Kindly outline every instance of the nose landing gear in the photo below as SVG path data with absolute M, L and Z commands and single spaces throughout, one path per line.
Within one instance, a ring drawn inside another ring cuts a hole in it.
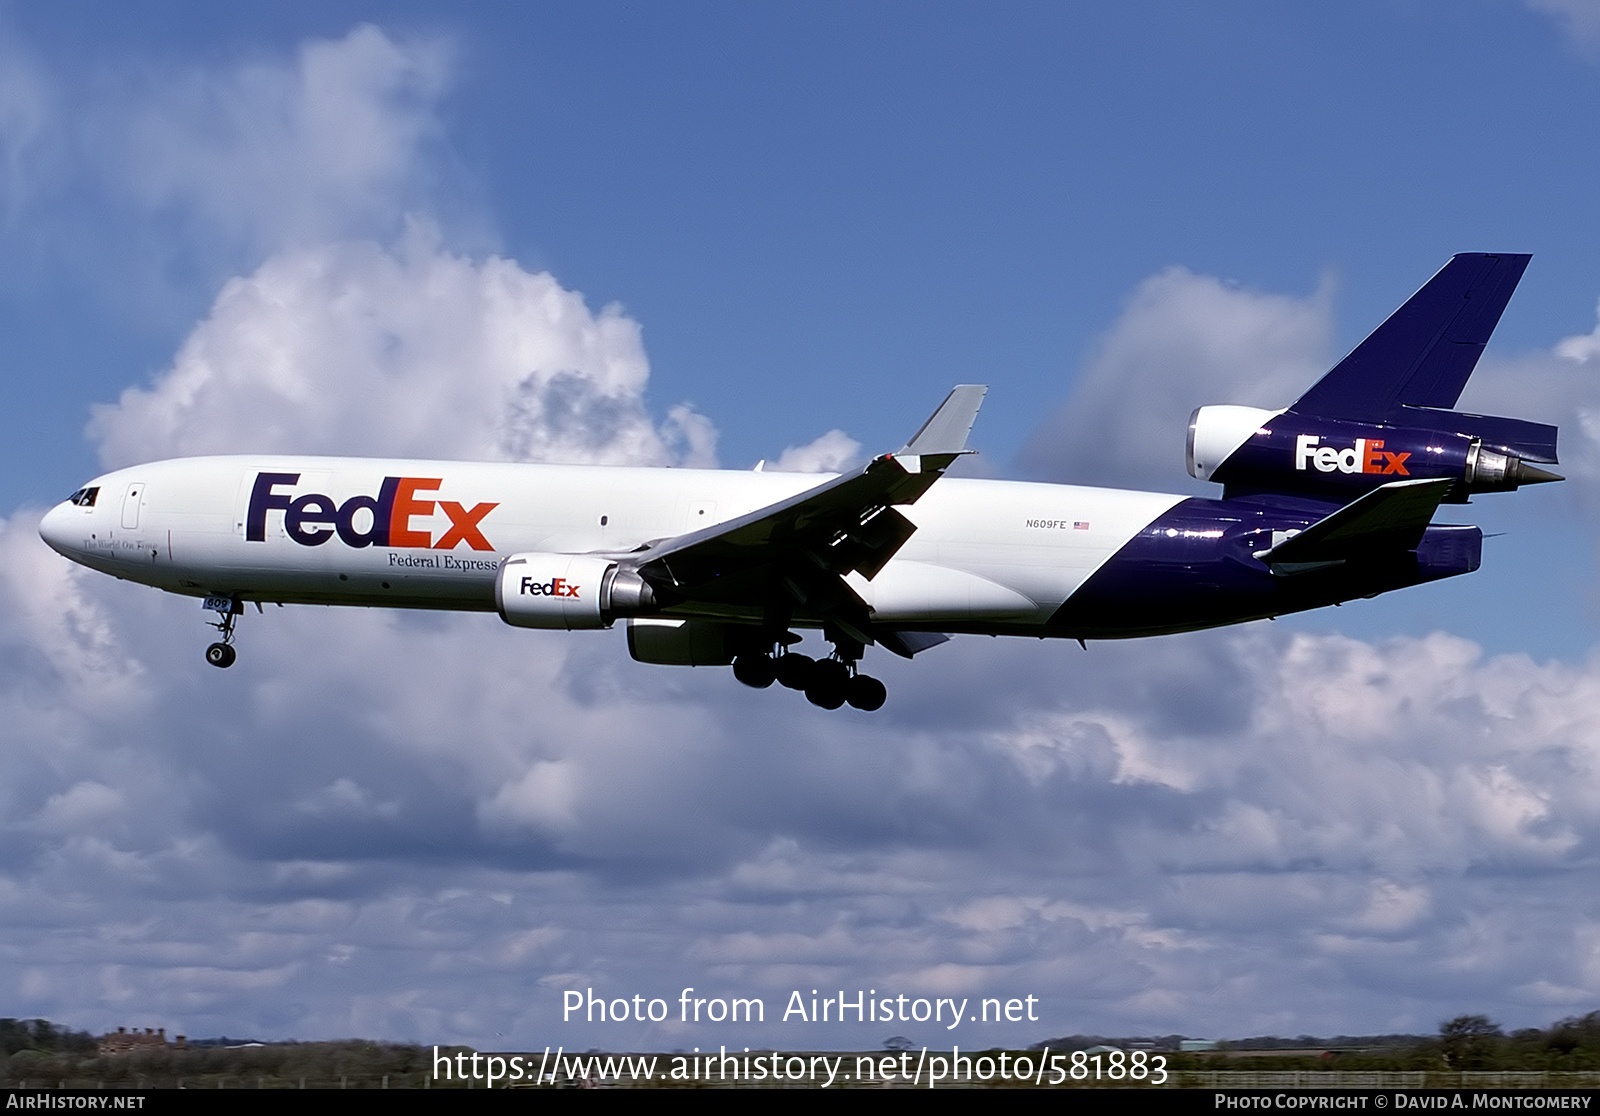
M 237 653 L 232 643 L 236 621 L 243 610 L 241 600 L 230 597 L 206 597 L 203 602 L 203 609 L 218 612 L 219 619 L 211 624 L 221 633 L 222 639 L 206 647 L 205 658 L 209 664 L 219 668 L 228 668 L 236 661 Z

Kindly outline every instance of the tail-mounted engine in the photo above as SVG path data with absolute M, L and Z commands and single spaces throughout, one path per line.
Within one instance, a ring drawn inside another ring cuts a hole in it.
M 1300 492 L 1346 500 L 1395 480 L 1449 478 L 1456 482 L 1447 500 L 1464 503 L 1470 493 L 1514 490 L 1520 486 L 1563 479 L 1531 462 L 1555 463 L 1557 428 L 1528 421 L 1425 408 L 1401 407 L 1397 422 L 1372 423 L 1239 406 L 1202 406 L 1192 414 L 1188 430 L 1187 461 L 1191 476 L 1224 484 L 1228 495 L 1256 492 Z
M 503 619 L 512 626 L 567 630 L 609 628 L 617 617 L 639 615 L 653 611 L 658 605 L 651 587 L 634 571 L 622 568 L 613 560 L 587 555 L 524 553 L 506 558 L 496 579 L 496 606 Z

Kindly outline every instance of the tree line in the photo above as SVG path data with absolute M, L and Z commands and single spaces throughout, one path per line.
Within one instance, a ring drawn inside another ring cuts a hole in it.
M 1048 1040 L 1052 1049 L 1084 1049 L 1098 1044 L 1123 1049 L 1137 1046 L 1167 1053 L 1174 1068 L 1215 1070 L 1234 1069 L 1280 1070 L 1329 1069 L 1387 1071 L 1444 1071 L 1565 1072 L 1600 1071 L 1600 1010 L 1558 1020 L 1547 1027 L 1507 1031 L 1484 1014 L 1462 1015 L 1443 1022 L 1434 1035 L 1395 1034 L 1323 1037 L 1303 1035 L 1292 1038 L 1264 1036 L 1219 1042 L 1215 1050 L 1180 1053 L 1181 1035 L 1123 1038 L 1077 1035 Z
M 64 1081 L 79 1087 L 162 1088 L 184 1083 L 194 1087 L 340 1087 L 448 1087 L 444 1082 L 429 1082 L 433 1051 L 430 1046 L 360 1041 L 225 1045 L 226 1040 L 204 1040 L 182 1047 L 160 1047 L 100 1056 L 97 1037 L 41 1020 L 0 1018 L 0 1085 L 53 1085 Z M 1178 1052 L 1183 1035 L 1138 1037 L 1066 1036 L 1035 1045 L 1058 1052 L 1104 1045 L 1126 1050 L 1137 1047 L 1166 1053 L 1172 1070 L 1302 1069 L 1464 1071 L 1600 1071 L 1600 1010 L 1558 1020 L 1547 1027 L 1506 1031 L 1486 1015 L 1463 1015 L 1444 1022 L 1434 1035 L 1256 1037 L 1219 1043 L 1215 1051 Z

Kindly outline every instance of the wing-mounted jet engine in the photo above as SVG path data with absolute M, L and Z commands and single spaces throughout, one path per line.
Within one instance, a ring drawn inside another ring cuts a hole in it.
M 1456 257 L 1356 349 L 1288 408 L 1278 411 L 1239 406 L 1204 406 L 1192 413 L 1188 432 L 1187 463 L 1191 476 L 1224 484 L 1227 497 L 1259 492 L 1292 493 L 1346 500 L 1398 480 L 1450 479 L 1444 502 L 1465 503 L 1471 493 L 1502 491 L 1563 478 L 1539 466 L 1556 462 L 1557 428 L 1537 422 L 1452 411 L 1530 258 L 1526 255 L 1461 254 Z

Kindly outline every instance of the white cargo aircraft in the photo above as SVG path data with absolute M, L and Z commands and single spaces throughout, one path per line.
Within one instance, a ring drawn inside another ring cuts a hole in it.
M 871 644 L 908 658 L 956 633 L 1107 639 L 1175 632 L 1275 616 L 1476 570 L 1483 536 L 1476 527 L 1430 525 L 1440 502 L 1560 478 L 1528 462 L 1555 462 L 1553 426 L 1451 411 L 1527 262 L 1526 255 L 1460 255 L 1290 408 L 1200 407 L 1189 424 L 1189 472 L 1225 485 L 1221 499 L 943 476 L 965 447 L 986 387 L 959 385 L 903 449 L 877 457 L 857 473 L 830 477 L 783 473 L 252 455 L 162 461 L 105 474 L 47 513 L 39 532 L 54 550 L 94 570 L 197 598 L 220 615 L 206 660 L 222 668 L 235 662 L 234 627 L 246 601 L 493 611 L 514 626 L 551 629 L 603 629 L 625 620 L 630 654 L 642 663 L 732 666 L 740 682 L 763 688 L 778 680 L 824 707 L 881 708 L 885 686 L 856 668 Z M 798 629 L 819 630 L 833 651 L 819 660 L 793 651 Z

